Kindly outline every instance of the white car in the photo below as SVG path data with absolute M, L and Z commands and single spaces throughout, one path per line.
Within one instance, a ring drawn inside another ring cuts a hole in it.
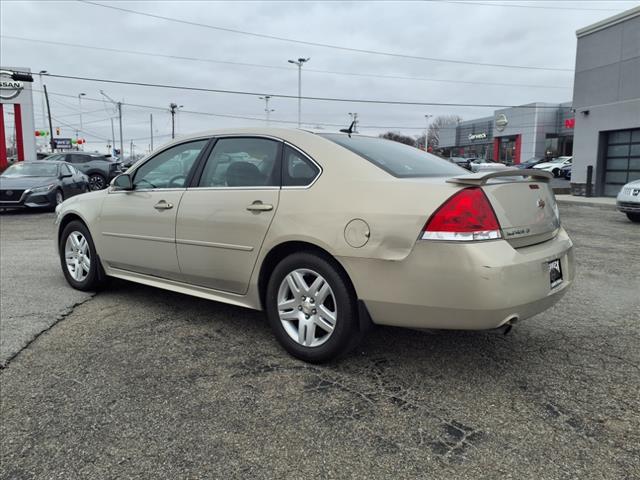
M 496 161 L 479 158 L 472 161 L 469 164 L 472 172 L 476 173 L 479 172 L 486 172 L 491 171 L 504 170 L 512 167 L 510 167 Z
M 567 166 L 572 164 L 572 156 L 561 156 L 549 162 L 544 162 L 533 166 L 534 169 L 540 169 L 552 173 L 555 178 L 559 176 L 563 167 Z
M 616 205 L 618 210 L 626 214 L 630 221 L 638 223 L 640 221 L 640 178 L 624 185 L 617 196 Z

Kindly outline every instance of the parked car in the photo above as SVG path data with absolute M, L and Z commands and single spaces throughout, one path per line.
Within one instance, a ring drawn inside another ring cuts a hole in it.
M 478 158 L 470 162 L 470 167 L 472 172 L 489 171 L 510 169 L 513 168 L 503 164 L 495 161 L 482 158 Z
M 620 212 L 625 213 L 630 220 L 637 223 L 640 222 L 640 178 L 624 185 L 617 196 L 616 203 L 617 208 Z
M 107 275 L 204 298 L 265 311 L 276 338 L 293 356 L 312 362 L 327 361 L 355 346 L 370 323 L 416 328 L 461 329 L 478 330 L 505 327 L 546 310 L 561 298 L 574 278 L 572 242 L 561 225 L 548 173 L 534 170 L 496 171 L 474 174 L 433 155 L 407 145 L 375 137 L 274 128 L 259 128 L 216 131 L 181 139 L 163 147 L 115 179 L 110 188 L 69 199 L 57 208 L 56 222 L 60 265 L 69 284 L 79 290 L 93 290 Z
M 572 166 L 571 164 L 563 166 L 560 170 L 559 178 L 560 177 L 564 178 L 567 180 L 571 180 L 571 176 Z
M 538 164 L 533 167 L 534 169 L 538 169 L 552 173 L 555 177 L 559 177 L 561 172 L 562 167 L 572 164 L 572 156 L 562 156 L 547 162 L 543 162 Z
M 470 161 L 475 160 L 475 158 L 453 157 L 450 157 L 448 160 L 452 163 L 453 163 L 468 170 L 471 170 L 470 163 Z
M 49 156 L 46 160 L 63 161 L 73 164 L 76 168 L 84 173 L 89 177 L 90 187 L 91 190 L 98 190 L 106 188 L 111 180 L 123 171 L 122 163 L 114 160 L 108 155 L 80 152 L 72 152 L 68 153 L 60 153 Z
M 519 169 L 526 169 L 533 168 L 534 166 L 539 164 L 545 161 L 545 159 L 537 158 L 538 157 L 533 157 L 526 161 L 519 164 L 515 165 L 514 166 Z
M 54 208 L 65 199 L 89 191 L 89 178 L 80 172 L 72 166 L 63 162 L 49 161 L 18 162 L 7 168 L 0 176 L 0 208 Z

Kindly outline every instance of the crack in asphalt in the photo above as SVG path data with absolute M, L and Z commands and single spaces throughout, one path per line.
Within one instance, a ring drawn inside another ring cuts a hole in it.
M 77 307 L 93 299 L 97 294 L 97 292 L 91 292 L 88 297 L 70 306 L 57 315 L 53 323 L 40 331 L 30 339 L 17 351 L 8 357 L 4 362 L 0 362 L 0 372 L 9 366 L 10 362 L 28 348 L 41 336 L 46 333 L 74 312 Z

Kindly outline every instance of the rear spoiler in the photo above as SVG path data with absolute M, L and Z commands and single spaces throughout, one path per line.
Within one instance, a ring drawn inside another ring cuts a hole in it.
M 489 179 L 500 177 L 529 177 L 541 180 L 547 182 L 554 177 L 551 173 L 537 169 L 506 169 L 494 171 L 474 173 L 447 179 L 448 183 L 475 185 L 481 186 L 486 184 Z

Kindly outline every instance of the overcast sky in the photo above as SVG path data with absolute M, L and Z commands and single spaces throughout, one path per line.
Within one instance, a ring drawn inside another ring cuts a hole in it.
M 317 43 L 443 59 L 562 69 L 569 71 L 478 66 L 359 53 L 262 38 L 172 22 L 73 1 L 1 1 L 1 66 L 28 67 L 34 72 L 45 70 L 54 74 L 276 94 L 297 95 L 297 67 L 287 63 L 288 58 L 311 57 L 303 69 L 303 96 L 475 104 L 523 104 L 537 101 L 558 103 L 571 100 L 577 29 L 638 5 L 638 1 L 577 1 L 443 2 L 313 2 L 99 1 L 104 4 L 209 25 Z M 44 77 L 51 99 L 54 128 L 61 125 L 63 137 L 72 137 L 79 123 L 77 94 L 87 93 L 82 103 L 84 132 L 80 134 L 91 142 L 88 149 L 105 151 L 105 139 L 111 137 L 110 117 L 114 115 L 112 105 L 101 100 L 100 90 L 126 103 L 160 107 L 166 111 L 124 106 L 124 134 L 127 154 L 130 140 L 134 139 L 137 152 L 149 149 L 149 114 L 153 112 L 155 147 L 167 141 L 170 131 L 169 102 L 185 106 L 177 116 L 178 135 L 207 129 L 264 124 L 264 102 L 253 96 L 149 88 Z M 303 104 L 303 125 L 315 127 L 330 124 L 349 125 L 349 112 L 359 112 L 361 132 L 376 134 L 389 129 L 417 136 L 425 123 L 424 115 L 457 114 L 467 120 L 492 114 L 493 108 L 385 105 L 324 102 L 305 100 Z M 272 120 L 297 121 L 297 99 L 271 98 Z M 196 61 L 98 50 L 20 40 L 6 36 L 200 59 Z M 41 117 L 40 83 L 36 80 L 34 96 L 37 127 L 46 128 Z M 319 72 L 313 70 L 360 74 L 420 78 L 424 80 L 382 78 Z M 197 112 L 254 117 L 257 121 L 191 114 Z M 217 63 L 211 61 L 258 64 L 275 68 Z

